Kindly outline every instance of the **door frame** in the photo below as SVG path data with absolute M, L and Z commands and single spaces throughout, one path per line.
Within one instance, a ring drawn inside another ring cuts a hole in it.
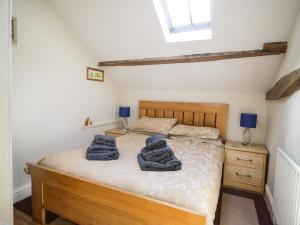
M 12 178 L 12 154 L 11 133 L 10 110 L 10 103 L 11 81 L 11 4 L 12 6 L 11 0 L 0 0 L 0 31 L 1 35 L 0 40 L 0 182 L 1 186 L 0 197 L 0 224 L 11 225 L 13 224 Z

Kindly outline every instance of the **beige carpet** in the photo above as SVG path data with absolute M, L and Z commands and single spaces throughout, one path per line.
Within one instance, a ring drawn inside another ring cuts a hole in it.
M 254 201 L 251 199 L 236 196 L 223 193 L 222 198 L 221 219 L 221 225 L 259 225 L 259 223 L 257 215 Z
M 223 193 L 222 198 L 221 221 L 220 225 L 259 225 L 255 207 L 254 202 L 252 199 L 245 198 L 227 194 Z M 14 225 L 36 225 L 36 223 L 32 222 L 31 217 L 30 217 L 22 212 L 15 209 L 14 214 Z M 75 225 L 68 221 L 61 218 L 58 218 L 49 225 Z

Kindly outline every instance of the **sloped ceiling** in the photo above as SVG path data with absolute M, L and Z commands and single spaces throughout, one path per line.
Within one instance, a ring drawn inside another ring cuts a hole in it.
M 99 61 L 180 55 L 237 50 L 261 49 L 264 42 L 279 41 L 288 41 L 299 7 L 300 1 L 296 0 L 211 0 L 212 16 L 212 26 L 213 38 L 209 40 L 174 43 L 166 43 L 153 4 L 151 0 L 51 0 L 54 6 L 62 18 L 73 31 L 76 36 L 81 39 L 95 57 L 95 64 Z M 267 56 L 261 57 L 213 62 L 132 67 L 104 68 L 106 75 L 111 77 L 120 88 L 149 89 L 168 89 L 218 91 L 231 91 L 264 92 L 269 88 L 281 62 L 282 56 Z

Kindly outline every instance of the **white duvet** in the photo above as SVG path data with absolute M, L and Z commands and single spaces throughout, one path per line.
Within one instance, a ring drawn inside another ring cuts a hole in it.
M 207 225 L 213 225 L 218 199 L 222 172 L 222 166 L 224 158 L 224 146 L 218 141 L 211 141 L 207 144 L 201 140 L 186 138 L 175 138 L 168 141 L 178 159 L 182 160 L 182 170 L 169 172 L 159 172 L 141 171 L 138 165 L 136 156 L 145 143 L 147 136 L 139 134 L 132 133 L 117 138 L 117 143 L 120 154 L 120 159 L 111 161 L 89 161 L 85 159 L 86 148 L 77 149 L 65 151 L 48 156 L 42 159 L 39 164 L 43 166 L 111 186 L 150 197 L 156 199 L 173 204 L 207 215 Z

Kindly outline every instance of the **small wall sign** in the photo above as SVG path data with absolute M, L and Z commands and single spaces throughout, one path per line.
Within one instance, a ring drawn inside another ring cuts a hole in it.
M 89 67 L 87 67 L 87 80 L 91 80 L 96 81 L 104 82 L 104 71 L 102 70 L 97 69 Z

